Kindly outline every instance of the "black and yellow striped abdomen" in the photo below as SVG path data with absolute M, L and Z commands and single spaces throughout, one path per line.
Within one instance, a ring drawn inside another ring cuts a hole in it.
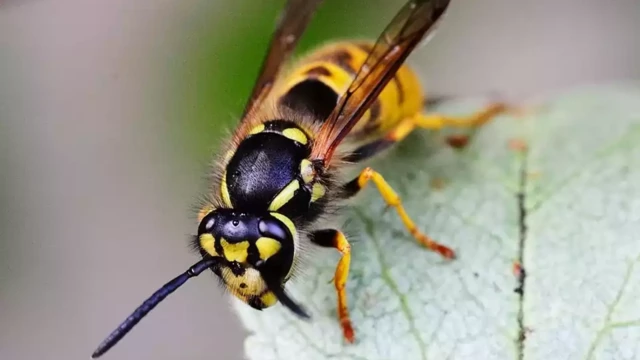
M 323 46 L 304 56 L 295 63 L 288 74 L 282 78 L 276 86 L 275 92 L 282 104 L 300 111 L 310 111 L 324 120 L 333 108 L 339 96 L 347 90 L 372 48 L 373 43 L 361 42 L 338 42 Z M 416 75 L 407 65 L 403 65 L 382 92 L 378 98 L 353 129 L 347 140 L 353 143 L 366 143 L 384 136 L 397 126 L 399 122 L 422 111 L 424 100 L 424 94 Z

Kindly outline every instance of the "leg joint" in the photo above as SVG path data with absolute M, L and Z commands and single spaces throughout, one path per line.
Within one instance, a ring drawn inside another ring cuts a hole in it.
M 366 167 L 366 168 L 362 170 L 358 178 L 358 184 L 360 188 L 364 188 L 366 186 L 367 182 L 373 178 L 376 173 L 371 167 Z

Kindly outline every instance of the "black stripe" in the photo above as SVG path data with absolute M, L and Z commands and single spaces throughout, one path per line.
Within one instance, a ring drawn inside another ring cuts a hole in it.
M 351 54 L 346 50 L 342 49 L 331 53 L 327 54 L 326 60 L 331 62 L 337 65 L 352 75 L 356 74 L 358 69 L 353 68 L 352 62 L 353 58 Z
M 320 65 L 310 69 L 305 72 L 305 75 L 324 76 L 331 76 L 331 72 L 324 66 Z
M 396 141 L 389 139 L 383 138 L 364 145 L 358 148 L 353 152 L 346 156 L 344 160 L 350 162 L 359 162 L 371 157 L 377 154 L 393 145 Z
M 318 230 L 311 233 L 309 237 L 310 241 L 319 246 L 326 247 L 336 247 L 336 240 L 338 236 L 338 231 L 334 229 L 326 229 L 322 230 Z

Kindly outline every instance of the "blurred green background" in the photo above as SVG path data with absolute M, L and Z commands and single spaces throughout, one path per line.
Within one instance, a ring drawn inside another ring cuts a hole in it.
M 187 249 L 187 237 L 196 227 L 189 210 L 204 188 L 203 176 L 221 135 L 235 123 L 251 88 L 282 1 L 138 0 L 0 0 L 0 235 L 0 359 L 86 359 L 101 340 L 143 299 L 198 258 Z M 623 0 L 612 3 L 590 0 L 515 2 L 504 0 L 488 0 L 480 2 L 455 1 L 434 39 L 409 58 L 431 91 L 448 95 L 487 95 L 495 92 L 517 101 L 573 86 L 640 78 L 640 8 L 635 0 Z M 213 276 L 204 275 L 164 302 L 105 358 L 120 359 L 241 359 L 243 332 Z M 333 38 L 376 37 L 404 1 L 327 0 L 298 48 L 302 51 Z

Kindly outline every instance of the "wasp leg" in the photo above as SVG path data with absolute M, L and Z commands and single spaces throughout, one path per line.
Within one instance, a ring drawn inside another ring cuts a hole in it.
M 393 142 L 397 142 L 403 139 L 417 127 L 432 130 L 440 130 L 446 127 L 467 128 L 476 128 L 482 126 L 496 116 L 513 110 L 503 103 L 493 103 L 481 110 L 472 114 L 464 116 L 453 116 L 438 114 L 426 114 L 420 113 L 415 116 L 405 119 L 383 139 L 388 143 Z M 452 146 L 458 148 L 464 147 L 468 142 L 468 135 L 452 135 L 446 141 Z
M 516 109 L 512 109 L 503 103 L 492 103 L 482 110 L 466 116 L 457 117 L 438 114 L 425 114 L 421 113 L 403 120 L 387 134 L 383 138 L 364 145 L 358 148 L 345 158 L 346 161 L 353 162 L 359 162 L 375 155 L 385 150 L 394 144 L 402 140 L 418 127 L 419 128 L 434 130 L 440 130 L 446 127 L 469 128 L 476 128 L 488 122 L 494 117 L 509 111 L 516 111 Z M 447 142 L 452 146 L 457 148 L 464 147 L 468 142 L 468 135 L 453 135 L 447 138 Z
M 419 114 L 413 118 L 409 119 L 415 126 L 426 129 L 439 130 L 446 127 L 467 128 L 475 129 L 483 125 L 496 116 L 511 110 L 505 103 L 492 103 L 481 110 L 466 116 L 451 116 L 439 114 Z M 450 135 L 446 140 L 449 145 L 455 148 L 463 148 L 469 143 L 469 135 Z
M 398 195 L 380 174 L 371 168 L 367 167 L 355 179 L 344 185 L 345 196 L 350 197 L 354 195 L 366 186 L 369 181 L 373 181 L 384 200 L 387 204 L 395 209 L 400 217 L 405 227 L 414 238 L 421 244 L 431 250 L 437 252 L 444 257 L 450 259 L 455 258 L 455 252 L 447 246 L 440 244 L 426 235 L 419 231 L 415 224 L 408 215 L 405 210 Z
M 466 116 L 453 116 L 438 114 L 426 114 L 420 113 L 413 117 L 405 119 L 384 138 L 387 143 L 392 142 L 398 142 L 404 138 L 417 127 L 425 129 L 436 130 L 440 130 L 446 127 L 467 128 L 476 128 L 482 126 L 496 116 L 511 110 L 505 103 L 494 103 L 489 105 L 482 110 Z M 453 147 L 457 148 L 461 148 L 467 145 L 469 139 L 468 135 L 453 135 L 447 138 L 447 142 Z
M 496 116 L 505 113 L 511 109 L 504 103 L 497 102 L 490 104 L 481 110 L 466 116 L 453 116 L 438 114 L 420 114 L 410 119 L 415 125 L 415 126 L 427 129 L 439 130 L 445 127 L 472 128 L 478 127 L 483 125 Z
M 338 302 L 338 316 L 343 332 L 344 337 L 349 343 L 353 343 L 354 339 L 354 332 L 348 312 L 346 292 L 345 288 L 350 266 L 351 252 L 351 247 L 344 234 L 338 230 L 332 229 L 314 231 L 310 236 L 311 241 L 319 246 L 336 248 L 342 255 L 335 270 L 334 283 L 336 290 Z

